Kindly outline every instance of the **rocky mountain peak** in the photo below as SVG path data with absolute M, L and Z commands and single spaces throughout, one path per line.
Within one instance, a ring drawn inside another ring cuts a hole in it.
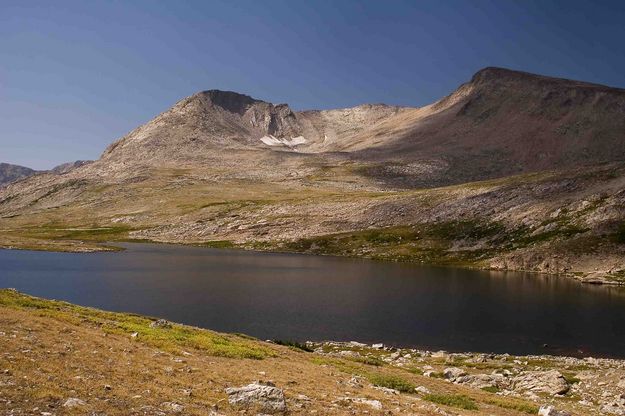
M 525 87 L 555 88 L 566 89 L 580 89 L 592 92 L 607 92 L 612 93 L 625 92 L 625 90 L 608 86 L 568 79 L 547 76 L 541 75 L 498 67 L 487 67 L 480 70 L 473 75 L 469 84 L 474 86 L 481 87 L 492 85 L 521 85 Z
M 266 102 L 259 100 L 257 100 L 247 95 L 231 91 L 225 91 L 215 89 L 211 90 L 206 90 L 192 96 L 198 98 L 205 100 L 214 106 L 220 107 L 227 111 L 241 115 L 243 115 L 252 105 Z

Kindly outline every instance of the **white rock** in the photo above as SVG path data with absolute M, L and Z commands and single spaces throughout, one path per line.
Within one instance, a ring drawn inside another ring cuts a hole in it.
M 244 408 L 249 408 L 257 410 L 270 414 L 281 414 L 285 413 L 287 409 L 283 391 L 270 383 L 264 383 L 256 382 L 246 386 L 235 388 L 228 388 L 225 390 L 228 396 L 228 401 L 233 407 Z
M 538 413 L 539 416 L 573 416 L 569 412 L 561 410 L 557 410 L 552 406 L 541 406 Z
M 354 401 L 352 402 L 364 404 L 376 410 L 382 410 L 382 403 L 378 400 L 360 398 L 356 398 L 352 400 Z
M 87 404 L 82 400 L 77 398 L 69 398 L 64 402 L 63 407 L 67 407 L 69 408 L 83 406 Z

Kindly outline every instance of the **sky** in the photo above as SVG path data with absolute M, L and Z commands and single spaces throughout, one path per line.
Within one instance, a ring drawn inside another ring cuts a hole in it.
M 582 80 L 625 88 L 625 1 L 473 0 L 354 1 L 346 0 L 184 1 L 26 1 L 0 0 L 0 161 L 44 170 L 67 161 L 98 158 L 108 144 L 172 106 L 175 102 L 198 91 L 210 89 L 232 90 L 275 103 L 289 103 L 294 110 L 338 108 L 373 102 L 421 107 L 446 95 L 484 66 L 497 66 L 554 76 Z

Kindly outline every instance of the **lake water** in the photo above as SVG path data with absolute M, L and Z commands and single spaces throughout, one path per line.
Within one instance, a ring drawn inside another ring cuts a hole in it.
M 517 354 L 544 353 L 625 357 L 625 289 L 584 285 L 568 279 L 518 273 L 487 272 L 339 258 L 144 244 L 124 244 L 125 252 L 85 254 L 0 250 L 0 287 L 13 287 L 26 293 L 109 310 L 135 312 L 220 331 L 245 333 L 262 339 L 305 340 L 352 340 L 435 350 L 501 352 Z

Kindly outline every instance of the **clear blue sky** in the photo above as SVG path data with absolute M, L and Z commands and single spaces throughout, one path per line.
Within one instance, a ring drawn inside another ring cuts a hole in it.
M 245 1 L 24 1 L 0 0 L 0 161 L 44 169 L 69 160 L 97 158 L 108 144 L 193 92 L 214 88 L 232 90 L 277 103 L 286 102 L 296 109 L 345 107 L 370 102 L 420 106 L 444 96 L 484 66 L 498 66 L 625 87 L 625 1 L 522 0 L 410 1 L 287 0 Z

